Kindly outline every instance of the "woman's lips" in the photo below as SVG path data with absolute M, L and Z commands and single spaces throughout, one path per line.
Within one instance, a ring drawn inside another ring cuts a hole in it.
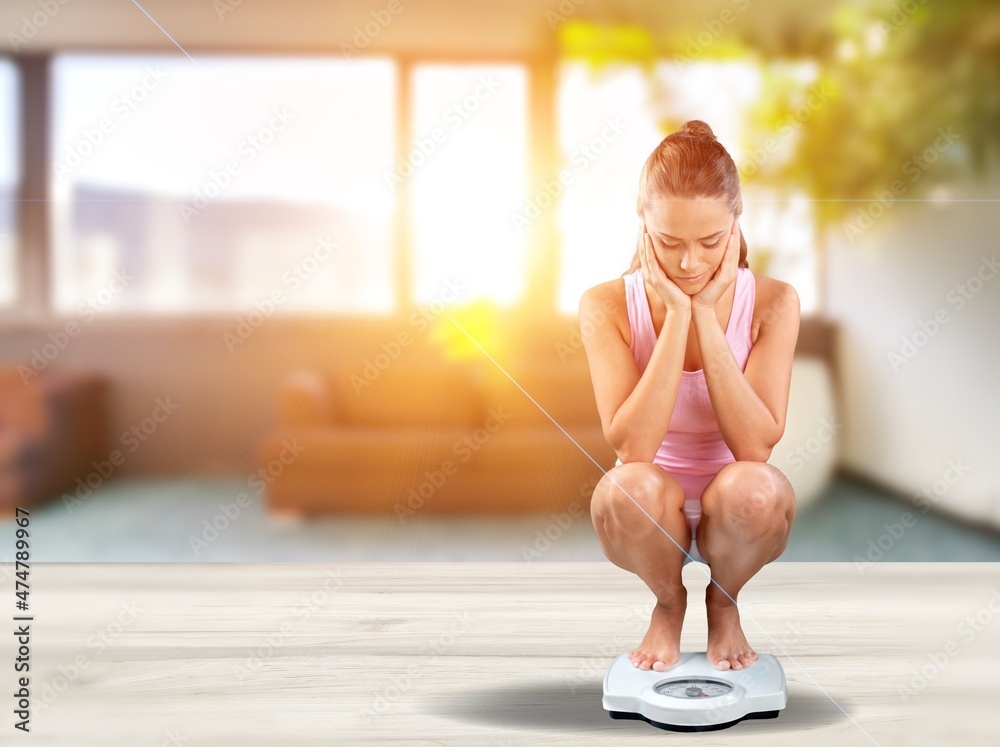
M 684 282 L 692 283 L 697 281 L 703 278 L 706 273 L 702 273 L 698 275 L 691 277 L 683 277 L 677 278 Z

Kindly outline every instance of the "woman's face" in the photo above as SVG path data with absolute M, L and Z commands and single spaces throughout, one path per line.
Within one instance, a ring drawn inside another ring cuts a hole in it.
M 720 266 L 733 225 L 733 214 L 729 212 L 728 201 L 711 199 L 654 198 L 644 214 L 645 227 L 652 240 L 655 257 L 667 276 L 690 296 L 702 289 Z

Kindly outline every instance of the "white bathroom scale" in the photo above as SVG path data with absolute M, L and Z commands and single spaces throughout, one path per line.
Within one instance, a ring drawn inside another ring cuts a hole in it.
M 740 670 L 716 670 L 708 661 L 706 652 L 682 652 L 678 663 L 666 671 L 642 670 L 633 666 L 626 653 L 617 657 L 604 675 L 603 706 L 613 719 L 638 719 L 662 729 L 687 732 L 716 730 L 730 727 L 745 719 L 776 718 L 787 703 L 787 692 L 784 672 L 777 658 L 770 654 L 759 654 L 757 659 L 750 667 Z

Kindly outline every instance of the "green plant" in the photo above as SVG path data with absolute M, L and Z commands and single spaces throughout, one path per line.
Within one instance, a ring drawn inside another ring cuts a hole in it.
M 908 199 L 921 198 L 938 181 L 983 175 L 1000 149 L 1000 5 L 990 0 L 872 0 L 866 3 L 839 3 L 808 27 L 798 19 L 774 19 L 777 42 L 755 38 L 737 18 L 714 42 L 698 49 L 698 60 L 747 59 L 760 66 L 763 77 L 762 93 L 751 113 L 743 145 L 749 153 L 770 139 L 788 142 L 762 160 L 743 181 L 804 192 L 816 202 L 817 230 L 845 219 L 858 209 L 857 201 L 873 200 L 899 180 Z M 703 30 L 697 27 L 676 27 L 663 34 L 639 25 L 606 25 L 570 20 L 559 28 L 560 55 L 565 59 L 582 60 L 595 69 L 616 64 L 637 64 L 652 78 L 656 62 L 689 58 L 691 41 Z M 815 62 L 816 79 L 802 82 L 789 62 Z M 954 134 L 947 148 L 927 151 L 942 141 L 941 130 Z M 818 89 L 824 91 L 821 105 L 809 107 L 810 95 Z M 660 122 L 665 132 L 680 123 Z
M 776 185 L 800 187 L 817 202 L 815 215 L 820 228 L 846 219 L 857 211 L 857 200 L 876 200 L 897 182 L 897 197 L 916 199 L 926 197 L 934 183 L 971 176 L 981 177 L 1000 149 L 1000 6 L 984 1 L 954 2 L 922 0 L 891 1 L 839 6 L 832 17 L 835 37 L 818 58 L 818 78 L 808 83 L 795 83 L 782 65 L 765 66 L 764 94 L 754 112 L 750 140 L 757 141 L 772 133 L 799 110 L 798 132 L 788 158 L 764 163 L 756 179 Z M 827 101 L 807 112 L 802 109 L 809 90 L 819 87 L 828 93 Z

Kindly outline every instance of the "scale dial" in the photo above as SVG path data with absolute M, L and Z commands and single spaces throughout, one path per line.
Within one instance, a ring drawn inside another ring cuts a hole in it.
M 706 678 L 689 678 L 660 682 L 654 688 L 655 692 L 664 695 L 681 699 L 698 699 L 719 697 L 732 693 L 735 688 L 731 683 L 721 680 Z

